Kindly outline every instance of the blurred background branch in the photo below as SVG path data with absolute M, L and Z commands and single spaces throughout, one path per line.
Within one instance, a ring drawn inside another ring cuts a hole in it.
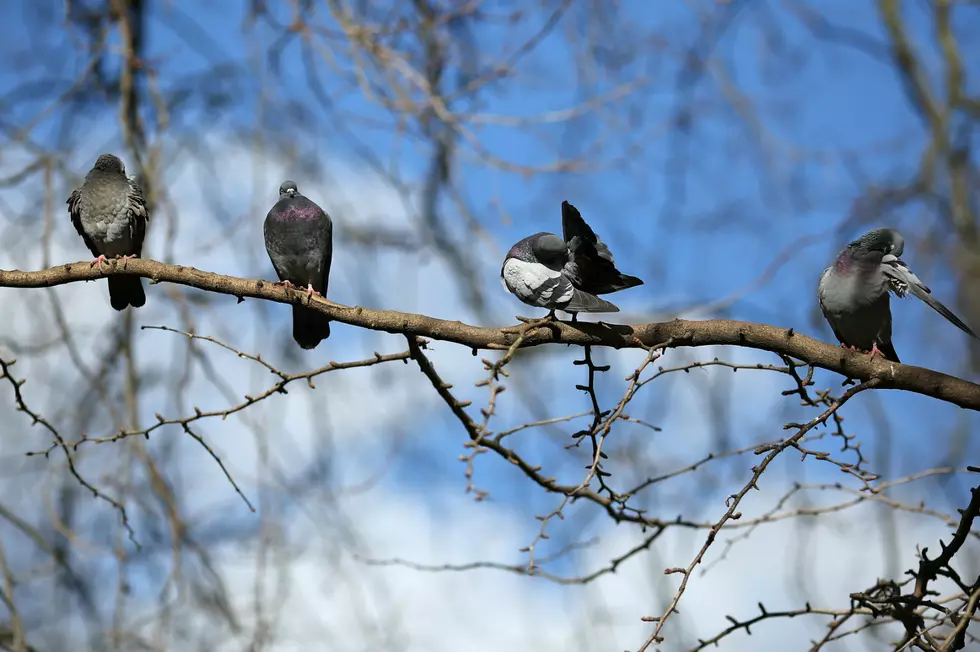
M 977 480 L 964 469 L 980 452 L 977 415 L 925 396 L 878 390 L 862 393 L 792 444 L 790 438 L 841 396 L 838 375 L 740 347 L 592 350 L 581 366 L 564 347 L 532 347 L 488 356 L 486 365 L 452 345 L 430 341 L 423 353 L 457 405 L 472 403 L 475 438 L 421 373 L 398 336 L 342 326 L 312 354 L 298 350 L 289 337 L 288 307 L 260 300 L 234 306 L 221 296 L 161 282 L 149 289 L 146 307 L 116 314 L 100 281 L 29 291 L 0 288 L 0 357 L 11 391 L 0 404 L 0 648 L 26 650 L 504 649 L 635 650 L 654 634 L 664 649 L 967 649 L 976 644 L 978 552 L 969 496 Z M 85 248 L 70 225 L 64 201 L 102 151 L 118 153 L 142 187 L 152 210 L 145 257 L 244 279 L 272 278 L 260 227 L 282 181 L 291 177 L 334 217 L 336 239 L 330 300 L 488 327 L 509 322 L 522 307 L 499 288 L 500 263 L 512 243 L 537 231 L 557 231 L 560 202 L 571 200 L 642 286 L 616 296 L 624 324 L 734 318 L 833 340 L 814 299 L 817 278 L 842 245 L 872 226 L 893 225 L 907 237 L 905 258 L 940 298 L 976 328 L 980 321 L 976 134 L 980 111 L 980 4 L 954 0 L 819 1 L 479 0 L 256 0 L 246 3 L 179 3 L 150 0 L 24 0 L 0 4 L 0 269 L 42 270 L 81 258 Z M 894 302 L 896 347 L 910 364 L 975 382 L 980 371 L 980 350 L 916 303 Z M 917 592 L 926 554 L 965 526 L 968 537 Z M 721 528 L 727 498 L 746 486 L 767 446 L 784 446 Z M 29 456 L 55 443 L 152 429 L 152 434 Z M 160 324 L 194 338 L 140 327 Z

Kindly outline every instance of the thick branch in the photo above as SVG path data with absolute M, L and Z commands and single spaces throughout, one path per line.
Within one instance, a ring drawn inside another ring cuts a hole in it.
M 781 327 L 731 320 L 676 321 L 634 325 L 580 322 L 558 322 L 539 327 L 525 334 L 522 347 L 553 343 L 630 348 L 649 347 L 666 344 L 669 348 L 721 345 L 746 347 L 786 355 L 857 380 L 878 379 L 878 388 L 904 390 L 932 397 L 974 410 L 980 410 L 980 385 L 928 369 L 892 363 L 860 353 L 850 352 Z M 520 334 L 516 328 L 487 328 L 415 314 L 340 305 L 317 298 L 309 300 L 305 292 L 281 287 L 268 281 L 246 279 L 207 272 L 191 267 L 165 264 L 145 259 L 133 259 L 125 266 L 116 260 L 103 272 L 85 262 L 70 263 L 34 272 L 0 270 L 0 287 L 37 288 L 95 279 L 114 274 L 141 276 L 151 279 L 151 283 L 168 282 L 233 296 L 263 299 L 282 303 L 305 302 L 339 322 L 363 328 L 457 343 L 475 349 L 507 349 Z

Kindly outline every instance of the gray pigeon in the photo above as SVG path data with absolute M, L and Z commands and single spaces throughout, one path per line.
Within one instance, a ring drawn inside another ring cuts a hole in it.
M 818 293 L 821 310 L 832 328 L 842 347 L 878 354 L 889 360 L 901 362 L 891 342 L 892 328 L 889 291 L 902 298 L 910 292 L 970 336 L 980 339 L 970 328 L 940 302 L 931 296 L 931 292 L 899 257 L 904 252 L 904 238 L 896 229 L 881 228 L 869 232 L 849 244 L 839 255 L 834 265 L 824 271 L 819 280 Z
M 286 180 L 282 183 L 279 190 L 280 199 L 269 212 L 264 223 L 264 238 L 268 255 L 283 286 L 305 288 L 310 296 L 326 296 L 332 255 L 332 222 L 328 214 L 315 203 L 299 193 L 295 182 Z M 293 337 L 300 347 L 307 350 L 313 349 L 330 335 L 330 321 L 326 315 L 301 305 L 293 305 Z
M 563 238 L 551 233 L 541 232 L 523 239 L 512 247 L 505 258 L 501 271 L 501 279 L 505 288 L 527 305 L 549 309 L 549 317 L 558 309 L 575 315 L 580 312 L 619 312 L 617 306 L 596 296 L 644 284 L 639 278 L 622 274 L 616 268 L 611 252 L 586 223 L 577 209 L 565 200 L 562 205 Z
M 72 192 L 67 202 L 72 223 L 95 258 L 90 266 L 98 265 L 101 272 L 108 257 L 126 260 L 140 257 L 149 216 L 142 190 L 133 178 L 127 178 L 123 161 L 111 154 L 102 154 L 88 173 L 82 185 Z M 135 308 L 145 305 L 145 296 L 140 276 L 113 276 L 107 278 L 111 307 L 120 311 L 131 305 Z

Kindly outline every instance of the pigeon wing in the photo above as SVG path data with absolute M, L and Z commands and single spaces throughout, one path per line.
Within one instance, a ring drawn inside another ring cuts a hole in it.
M 614 292 L 643 284 L 642 280 L 636 277 L 621 274 L 616 267 L 611 253 L 585 222 L 578 210 L 566 201 L 562 203 L 563 233 L 568 249 L 569 259 L 564 268 L 564 272 L 571 280 L 576 288 L 592 294 L 601 294 Z
M 511 258 L 506 261 L 502 269 L 502 280 L 506 288 L 525 303 L 542 308 L 562 310 L 569 313 L 588 312 L 619 312 L 618 308 L 613 304 L 587 292 L 577 289 L 563 272 L 552 269 L 540 263 L 526 262 Z
M 501 274 L 505 287 L 516 296 L 527 304 L 540 307 L 561 309 L 564 304 L 572 299 L 575 289 L 570 281 L 562 272 L 550 268 L 542 263 L 521 261 L 515 258 L 509 258 L 504 263 Z
M 595 250 L 597 255 L 606 260 L 614 266 L 615 262 L 612 253 L 608 248 L 598 237 L 584 220 L 577 208 L 566 201 L 562 202 L 562 223 L 564 240 L 568 243 L 577 238 L 582 242 L 590 244 Z
M 888 280 L 890 289 L 896 296 L 903 298 L 909 293 L 911 293 L 964 332 L 976 339 L 980 339 L 972 330 L 949 309 L 931 295 L 931 291 L 911 270 L 905 262 L 889 253 L 882 258 L 882 269 Z
M 829 275 L 833 273 L 832 268 L 827 268 L 821 276 L 818 285 L 818 299 L 821 310 L 826 320 L 831 327 L 838 341 L 843 343 L 845 339 L 836 326 L 834 316 L 826 307 L 825 297 Z
M 132 237 L 134 254 L 140 257 L 146 232 L 146 228 L 149 220 L 148 208 L 141 188 L 134 177 L 128 177 L 129 189 L 127 196 L 130 218 L 130 226 Z
M 80 236 L 82 237 L 84 243 L 95 257 L 99 256 L 101 252 L 99 252 L 93 241 L 85 231 L 81 219 L 81 205 L 82 193 L 81 188 L 76 188 L 71 194 L 67 202 L 71 222 Z

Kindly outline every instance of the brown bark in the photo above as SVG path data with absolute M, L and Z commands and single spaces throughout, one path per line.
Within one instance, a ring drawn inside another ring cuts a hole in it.
M 678 321 L 629 325 L 598 322 L 558 322 L 539 327 L 525 336 L 522 347 L 537 346 L 551 343 L 629 348 L 664 346 L 668 348 L 721 345 L 753 348 L 791 357 L 860 381 L 879 379 L 878 388 L 903 390 L 932 397 L 969 409 L 980 410 L 980 385 L 925 368 L 893 363 L 818 341 L 787 328 L 732 320 Z M 86 262 L 69 263 L 38 271 L 0 270 L 0 287 L 23 288 L 50 287 L 74 282 L 99 279 L 110 274 L 136 275 L 150 279 L 150 283 L 167 282 L 237 297 L 240 301 L 247 297 L 286 303 L 309 301 L 305 291 L 284 288 L 265 280 L 255 280 L 217 274 L 179 265 L 169 265 L 146 259 L 133 259 L 125 265 L 113 260 L 104 272 Z M 417 314 L 340 305 L 313 297 L 309 305 L 327 314 L 335 321 L 367 329 L 423 337 L 460 344 L 473 349 L 506 349 L 517 337 L 517 326 L 497 328 L 472 326 L 455 320 L 445 320 Z

